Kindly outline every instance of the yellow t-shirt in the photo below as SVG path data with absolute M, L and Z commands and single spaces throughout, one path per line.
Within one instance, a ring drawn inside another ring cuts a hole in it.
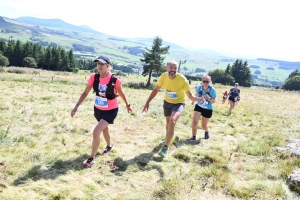
M 191 90 L 190 86 L 186 77 L 179 73 L 177 73 L 175 78 L 174 79 L 170 79 L 167 71 L 159 77 L 157 84 L 159 87 L 163 87 L 166 89 L 166 93 L 164 97 L 167 102 L 170 103 L 174 104 L 179 103 L 185 103 L 185 93 Z

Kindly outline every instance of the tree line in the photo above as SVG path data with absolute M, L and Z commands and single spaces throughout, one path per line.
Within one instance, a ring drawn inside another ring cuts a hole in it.
M 239 83 L 240 86 L 249 87 L 252 85 L 252 77 L 250 68 L 248 66 L 248 62 L 237 59 L 232 65 L 232 67 L 229 63 L 224 71 L 224 69 L 217 69 L 213 70 L 208 73 L 212 78 L 213 82 L 220 83 L 226 85 L 232 85 L 235 83 Z
M 43 69 L 48 70 L 57 71 L 61 71 L 76 72 L 80 69 L 81 70 L 91 70 L 95 69 L 96 65 L 92 59 L 76 59 L 73 53 L 73 50 L 65 50 L 63 47 L 50 45 L 48 47 L 44 47 L 38 43 L 36 43 L 29 41 L 25 43 L 20 42 L 20 40 L 11 40 L 7 41 L 1 38 L 0 43 L 0 66 L 11 66 L 30 67 Z M 121 71 L 125 73 L 134 73 L 133 68 L 137 68 L 137 66 L 129 65 L 131 66 L 119 66 L 115 63 L 111 63 L 113 69 Z
M 70 50 L 66 50 L 60 47 L 55 47 L 47 46 L 49 47 L 44 47 L 39 44 L 28 41 L 25 43 L 21 43 L 20 40 L 12 40 L 6 41 L 2 39 L 0 42 L 0 65 L 5 66 L 18 66 L 39 68 L 48 70 L 63 71 L 73 71 L 78 67 L 78 63 L 74 57 L 72 49 Z

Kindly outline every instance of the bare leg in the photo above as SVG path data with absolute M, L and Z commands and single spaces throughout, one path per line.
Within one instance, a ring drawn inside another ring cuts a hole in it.
M 236 103 L 230 100 L 229 101 L 230 107 L 229 111 L 231 115 L 233 108 L 234 110 L 235 104 Z
M 192 125 L 192 136 L 196 136 L 197 132 L 197 130 L 199 119 L 201 115 L 201 113 L 199 112 L 194 111 Z
M 202 128 L 206 131 L 204 132 L 209 132 L 208 126 L 209 118 L 206 118 L 202 116 Z
M 165 142 L 166 144 L 167 132 L 168 134 L 168 129 L 170 118 L 170 116 L 166 116 L 166 133 Z
M 165 145 L 168 146 L 169 146 L 172 139 L 174 135 L 174 132 L 176 123 L 180 116 L 180 113 L 178 112 L 172 112 L 172 113 L 169 120 L 168 125 L 168 129 L 167 131 Z
M 103 135 L 106 142 L 107 146 L 110 146 L 111 145 L 111 141 L 109 131 L 109 127 L 107 126 L 103 131 Z
M 100 144 L 100 135 L 102 131 L 106 128 L 107 128 L 108 124 L 106 121 L 101 119 L 94 129 L 93 134 L 92 150 L 91 157 L 95 157 L 96 154 Z

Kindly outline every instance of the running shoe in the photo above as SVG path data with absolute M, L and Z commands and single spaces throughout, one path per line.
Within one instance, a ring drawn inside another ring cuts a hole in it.
M 190 141 L 195 141 L 196 140 L 196 136 L 192 136 L 192 137 L 186 140 Z
M 205 132 L 204 137 L 204 139 L 209 139 L 209 132 Z
M 102 154 L 103 155 L 108 155 L 110 153 L 114 146 L 112 144 L 111 146 L 107 146 L 104 150 Z
M 158 154 L 159 155 L 162 157 L 166 157 L 168 153 L 168 147 L 166 146 L 164 146 Z
M 91 158 L 88 158 L 86 162 L 84 164 L 85 167 L 91 167 L 95 162 L 93 157 L 89 157 Z

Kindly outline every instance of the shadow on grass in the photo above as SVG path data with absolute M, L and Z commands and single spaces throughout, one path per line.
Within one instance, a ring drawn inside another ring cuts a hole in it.
M 158 153 L 161 148 L 162 148 L 163 144 L 159 144 L 149 153 L 143 153 L 139 155 L 132 159 L 124 161 L 123 159 L 119 157 L 114 160 L 112 164 L 110 164 L 111 172 L 115 174 L 116 175 L 122 175 L 122 172 L 125 172 L 130 165 L 136 165 L 142 171 L 148 171 L 154 169 L 155 169 L 159 172 L 160 176 L 160 177 L 164 177 L 164 173 L 160 166 L 156 165 L 147 166 L 150 161 L 161 162 L 164 158 L 153 156 Z M 200 139 L 193 141 L 182 140 L 177 137 L 176 136 L 173 142 L 177 150 L 180 146 L 185 145 L 195 145 L 200 144 Z
M 226 113 L 222 113 L 223 116 L 230 116 L 232 115 L 228 112 Z
M 59 159 L 51 166 L 43 170 L 41 165 L 36 165 L 29 170 L 24 176 L 20 177 L 17 178 L 13 183 L 14 185 L 18 185 L 26 183 L 29 180 L 34 180 L 34 181 L 42 179 L 53 179 L 57 178 L 57 177 L 65 174 L 69 171 L 71 170 L 78 171 L 84 169 L 85 169 L 82 163 L 89 156 L 87 155 L 83 155 L 79 157 L 71 160 L 63 161 Z
M 139 155 L 132 159 L 124 161 L 123 159 L 119 157 L 115 159 L 110 167 L 111 168 L 111 172 L 115 174 L 116 175 L 122 175 L 122 172 L 125 172 L 127 169 L 129 165 L 136 165 L 142 171 L 148 171 L 154 169 L 158 171 L 160 175 L 160 177 L 164 177 L 164 173 L 160 166 L 156 165 L 147 166 L 150 161 L 160 162 L 164 159 L 159 157 L 154 157 L 155 153 L 156 155 L 162 147 L 164 145 L 160 144 L 159 145 L 154 148 L 153 148 L 152 152 L 148 153 L 143 153 Z
M 201 143 L 201 139 L 196 140 L 192 141 L 190 141 L 186 139 L 181 139 L 177 136 L 176 136 L 173 142 L 174 145 L 177 149 L 184 145 L 190 145 L 192 146 L 197 145 Z

